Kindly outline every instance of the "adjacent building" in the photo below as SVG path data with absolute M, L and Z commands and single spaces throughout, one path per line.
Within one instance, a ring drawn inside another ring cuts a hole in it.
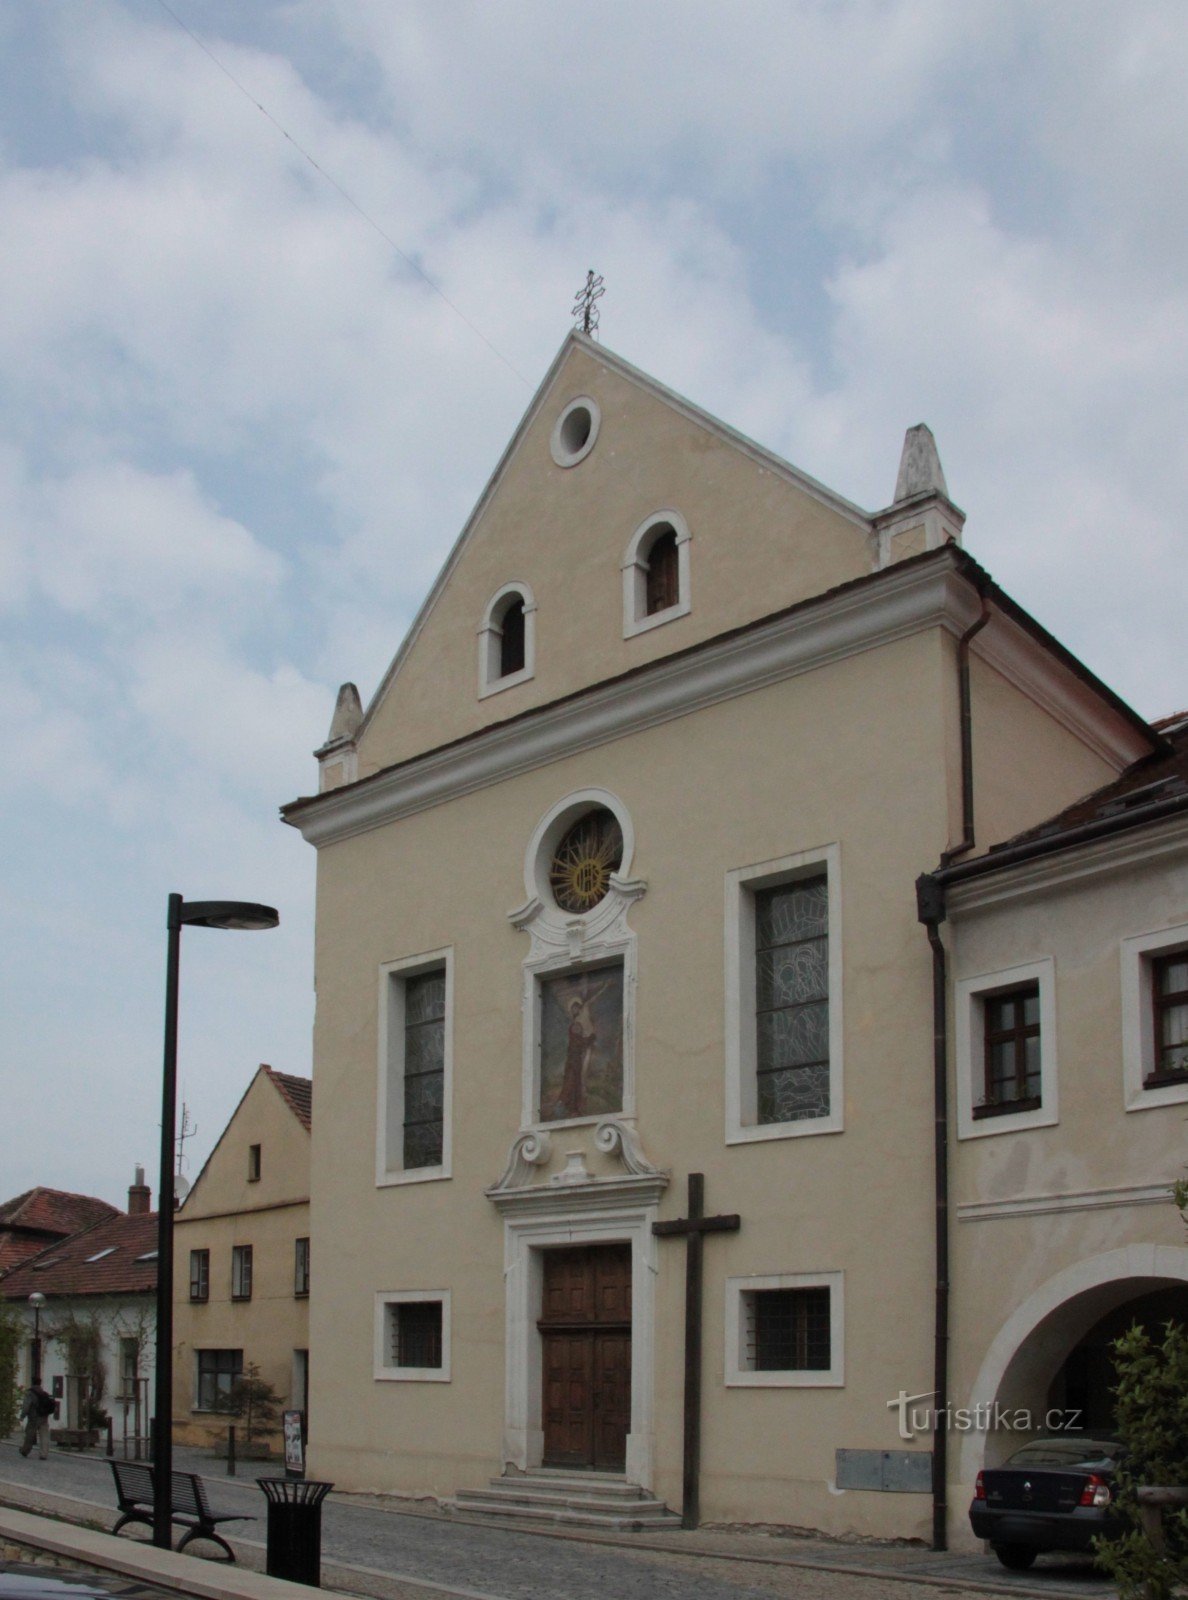
M 311 1082 L 261 1065 L 175 1217 L 173 1430 L 179 1443 L 222 1444 L 231 1420 L 222 1408 L 236 1379 L 253 1374 L 271 1387 L 283 1407 L 306 1411 L 308 1376 L 308 1300 L 310 1285 L 310 1134 L 312 1123 Z M 280 1444 L 279 1424 L 268 1432 L 269 1443 Z
M 118 1216 L 118 1208 L 100 1199 L 39 1186 L 25 1192 L 0 1206 L 0 1277 L 16 1265 L 41 1251 L 54 1242 L 66 1238 L 98 1221 Z
M 318 852 L 315 1067 L 320 1099 L 309 1192 L 319 1275 L 309 1335 L 315 1358 L 312 1471 L 346 1488 L 427 1494 L 554 1516 L 557 1502 L 619 1490 L 679 1509 L 685 1463 L 686 1236 L 655 1228 L 689 1218 L 703 1179 L 705 1211 L 739 1218 L 703 1240 L 700 1515 L 885 1536 L 958 1535 L 976 1448 L 934 1452 L 933 1418 L 914 1428 L 900 1401 L 1075 1387 L 1067 1359 L 1099 1313 L 1184 1278 L 1180 1219 L 1160 1198 L 1184 1161 L 1179 1085 L 1129 1061 L 1121 1001 L 1181 947 L 1188 905 L 1157 860 L 1123 894 L 1124 873 L 996 900 L 1039 869 L 1007 854 L 984 879 L 975 872 L 986 842 L 1022 837 L 1079 799 L 1169 759 L 1171 735 L 1149 726 L 1019 607 L 967 552 L 929 430 L 908 432 L 892 504 L 868 513 L 577 333 L 566 340 L 370 705 L 345 685 L 320 760 L 320 792 L 283 810 Z M 235 1246 L 257 1245 L 246 1130 L 220 1156 L 210 1223 L 178 1217 L 181 1253 L 209 1250 L 209 1325 L 191 1325 L 197 1386 L 200 1352 L 245 1353 L 228 1293 Z M 982 1060 L 991 1016 L 1024 1065 L 988 1078 Z M 1029 1039 L 1038 1002 L 1041 1082 L 1033 1085 Z M 1112 937 L 1154 942 L 1110 958 Z
M 0 1280 L 0 1297 L 20 1307 L 29 1332 L 21 1378 L 27 1383 L 36 1369 L 35 1332 L 40 1335 L 42 1380 L 60 1404 L 52 1427 L 75 1437 L 103 1436 L 110 1418 L 114 1439 L 131 1454 L 146 1447 L 151 1404 L 150 1395 L 155 1349 L 157 1262 L 157 1214 L 150 1209 L 150 1193 L 139 1167 L 129 1191 L 126 1215 L 98 1200 L 85 1203 L 108 1214 L 22 1261 Z M 43 1294 L 44 1303 L 35 1315 L 29 1296 Z

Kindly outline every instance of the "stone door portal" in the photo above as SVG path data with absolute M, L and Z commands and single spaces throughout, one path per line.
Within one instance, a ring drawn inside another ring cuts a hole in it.
M 545 1250 L 541 1313 L 538 1324 L 542 1342 L 544 1466 L 623 1471 L 631 1412 L 631 1246 L 615 1245 Z

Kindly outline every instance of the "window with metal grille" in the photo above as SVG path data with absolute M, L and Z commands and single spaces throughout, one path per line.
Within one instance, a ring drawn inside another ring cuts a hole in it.
M 676 532 L 671 526 L 663 525 L 649 548 L 646 565 L 645 598 L 646 615 L 651 616 L 675 606 L 679 599 L 679 559 Z
M 781 1123 L 829 1116 L 830 1110 L 828 893 L 827 874 L 822 873 L 755 892 L 756 1112 L 759 1124 Z
M 190 1252 L 190 1278 L 189 1297 L 192 1302 L 206 1302 L 209 1297 L 209 1249 L 197 1249 Z
M 242 1350 L 210 1349 L 196 1351 L 196 1410 L 217 1411 L 235 1383 L 242 1375 L 243 1367 Z
M 389 1305 L 389 1364 L 395 1367 L 429 1369 L 440 1368 L 442 1364 L 442 1305 L 440 1301 L 409 1301 Z
M 446 989 L 446 974 L 444 965 L 404 979 L 403 1144 L 403 1165 L 406 1170 L 442 1164 Z
M 252 1245 L 232 1247 L 232 1299 L 242 1301 L 251 1299 L 252 1293 Z
M 295 1239 L 295 1250 L 294 1294 L 299 1298 L 309 1295 L 310 1277 L 310 1239 L 307 1237 Z
M 750 1371 L 828 1371 L 831 1366 L 831 1320 L 830 1291 L 827 1286 L 749 1291 L 744 1296 L 746 1346 L 745 1364 Z
M 1038 1109 L 1041 1104 L 1041 1054 L 1040 995 L 1038 982 L 1032 982 L 983 998 L 984 1097 L 982 1104 L 973 1106 L 973 1117 L 977 1119 L 1004 1113 Z
M 1154 1014 L 1154 1050 L 1153 1069 L 1145 1079 L 1145 1088 L 1183 1083 L 1188 1076 L 1188 950 L 1153 958 L 1151 965 L 1151 989 Z

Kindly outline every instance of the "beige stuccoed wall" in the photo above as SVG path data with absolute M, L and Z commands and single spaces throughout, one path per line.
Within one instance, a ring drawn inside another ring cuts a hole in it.
M 273 1385 L 285 1406 L 291 1403 L 294 1350 L 309 1349 L 309 1300 L 294 1296 L 295 1239 L 310 1236 L 310 1136 L 262 1070 L 254 1079 L 176 1218 L 174 1264 L 174 1432 L 180 1442 L 200 1444 L 225 1439 L 230 1418 L 194 1411 L 197 1348 L 242 1349 L 244 1369 L 256 1362 L 261 1378 Z M 250 1302 L 231 1301 L 232 1247 L 249 1244 L 253 1247 L 253 1290 Z M 209 1301 L 203 1305 L 189 1302 L 190 1251 L 204 1248 L 210 1251 Z M 249 1145 L 261 1144 L 261 1178 L 253 1183 L 247 1179 Z M 279 1429 L 272 1438 L 279 1448 Z
M 523 899 L 524 850 L 539 818 L 566 793 L 595 783 L 615 792 L 630 811 L 638 841 L 632 871 L 650 886 L 629 917 L 638 938 L 637 1127 L 649 1157 L 674 1175 L 661 1214 L 683 1214 L 687 1172 L 705 1172 L 709 1207 L 740 1212 L 742 1232 L 707 1242 L 703 1516 L 923 1536 L 930 1516 L 927 1496 L 832 1492 L 835 1448 L 899 1448 L 889 1397 L 930 1380 L 932 1352 L 931 971 L 927 943 L 916 921 L 913 882 L 947 843 L 957 747 L 944 741 L 953 667 L 951 648 L 934 632 L 884 647 L 512 780 L 320 851 L 315 1052 L 320 1104 L 313 1172 L 315 1291 L 312 1472 L 349 1487 L 449 1494 L 499 1472 L 504 1400 L 503 1225 L 481 1191 L 498 1177 L 521 1120 L 521 966 L 529 943 L 506 920 Z M 833 842 L 840 844 L 843 906 L 846 1132 L 728 1148 L 723 1139 L 724 878 L 728 870 Z M 379 964 L 448 945 L 455 955 L 453 1179 L 377 1189 L 374 1179 Z M 742 1390 L 722 1387 L 725 1275 L 815 1270 L 846 1272 L 846 1387 L 834 1390 Z M 372 1381 L 373 1296 L 376 1290 L 451 1289 L 454 1373 L 450 1384 Z M 655 1491 L 679 1504 L 683 1246 L 658 1241 Z M 560 1134 L 554 1164 L 580 1140 Z M 608 1169 L 586 1143 L 591 1171 Z
M 1055 964 L 1059 1123 L 954 1142 L 953 1404 L 966 1406 L 976 1399 L 1037 1406 L 1044 1404 L 1047 1384 L 1081 1334 L 1108 1308 L 1108 1295 L 1127 1299 L 1153 1283 L 1112 1291 L 1106 1285 L 1158 1265 L 1160 1281 L 1180 1281 L 1188 1298 L 1188 1258 L 1182 1221 L 1169 1201 L 1122 1195 L 1108 1207 L 1077 1201 L 1038 1215 L 963 1219 L 961 1208 L 973 1201 L 1020 1202 L 1047 1196 L 1092 1196 L 1094 1191 L 1140 1189 L 1170 1183 L 1184 1174 L 1186 1102 L 1127 1112 L 1123 1097 L 1122 939 L 1188 923 L 1188 843 L 1143 861 L 1115 859 L 1113 868 L 1062 882 L 1056 864 L 1003 874 L 1003 881 L 1031 882 L 1033 892 L 986 905 L 986 889 L 954 891 L 950 930 L 954 979 L 971 978 L 1050 957 Z M 970 1543 L 964 1512 L 983 1451 L 991 1464 L 1019 1441 L 994 1433 L 957 1439 L 951 1457 L 955 1537 Z M 986 1387 L 997 1350 L 1036 1349 L 1033 1379 L 1009 1378 L 1001 1390 Z M 1065 853 L 1067 877 L 1110 857 L 1100 846 Z M 1045 1331 L 1027 1332 L 1050 1301 L 1057 1307 Z
M 581 346 L 573 346 L 505 469 L 497 494 L 480 513 L 458 564 L 399 670 L 396 684 L 371 712 L 359 746 L 359 776 L 688 646 L 871 571 L 872 557 L 867 527 L 814 496 L 775 466 L 759 466 L 727 439 L 694 421 Z M 690 528 L 692 613 L 624 640 L 622 563 L 631 537 L 647 517 L 666 508 L 683 514 Z M 478 700 L 478 632 L 490 597 L 512 580 L 528 582 L 536 599 L 536 676 L 531 680 Z M 603 416 L 593 451 L 574 468 L 559 468 L 549 452 L 554 421 L 571 398 L 584 394 L 598 401 Z

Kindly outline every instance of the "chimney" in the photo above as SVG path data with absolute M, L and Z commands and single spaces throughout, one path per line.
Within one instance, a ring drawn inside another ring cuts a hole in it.
M 143 1215 L 150 1212 L 151 1191 L 144 1181 L 144 1168 L 138 1165 L 135 1169 L 135 1181 L 129 1188 L 127 1210 L 129 1215 Z

